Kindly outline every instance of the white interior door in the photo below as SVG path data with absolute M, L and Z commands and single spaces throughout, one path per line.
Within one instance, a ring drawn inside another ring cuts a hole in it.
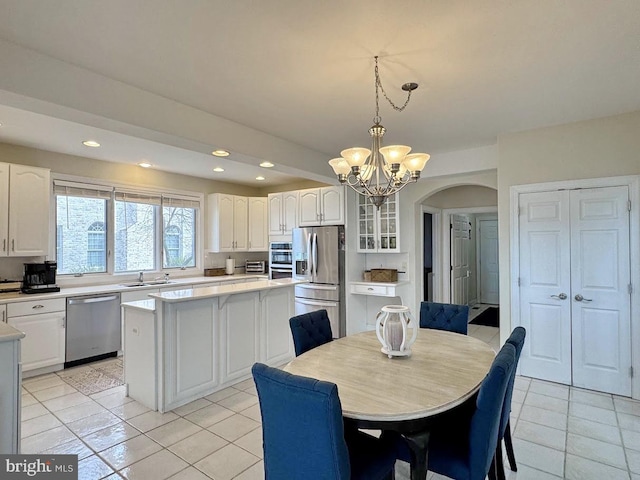
M 520 362 L 522 374 L 529 376 L 622 395 L 631 395 L 630 296 L 629 292 L 630 274 L 628 187 L 608 187 L 591 189 L 523 194 L 519 197 L 520 299 L 520 321 L 529 333 Z
M 499 304 L 499 274 L 498 251 L 498 223 L 497 219 L 478 219 L 479 242 L 480 284 L 480 303 Z
M 570 292 L 570 231 L 568 191 L 522 194 L 519 199 L 520 297 L 520 323 L 528 332 L 519 364 L 523 375 L 567 384 L 571 384 L 571 304 L 569 298 Z
M 470 265 L 469 259 L 470 239 L 470 224 L 467 215 L 451 215 L 451 293 L 452 303 L 462 305 L 468 304 L 469 300 L 469 296 L 468 291 L 469 287 Z
M 572 280 L 571 303 L 573 363 L 573 385 L 621 395 L 631 396 L 630 292 L 628 288 L 630 281 L 628 187 L 597 188 L 571 191 L 571 260 Z

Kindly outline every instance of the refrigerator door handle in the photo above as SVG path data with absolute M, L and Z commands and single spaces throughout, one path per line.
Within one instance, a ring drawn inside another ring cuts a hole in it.
M 331 285 L 311 284 L 300 284 L 295 286 L 298 288 L 308 290 L 315 290 L 334 291 L 338 290 L 338 285 Z
M 309 233 L 307 239 L 307 270 L 309 275 L 313 275 L 313 267 L 312 246 L 312 235 L 313 234 Z
M 314 276 L 317 275 L 317 261 L 318 263 L 317 254 L 317 235 L 315 232 L 313 235 L 313 253 L 312 251 L 313 257 L 313 265 L 314 273 L 313 271 Z
M 338 303 L 339 302 L 331 301 L 326 301 L 312 300 L 296 298 L 296 302 L 304 305 L 319 306 L 333 307 L 337 305 Z

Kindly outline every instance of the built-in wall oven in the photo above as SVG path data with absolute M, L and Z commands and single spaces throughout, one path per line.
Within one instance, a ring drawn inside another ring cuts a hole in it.
M 270 242 L 269 249 L 269 279 L 288 278 L 292 277 L 293 264 L 292 245 L 291 242 Z

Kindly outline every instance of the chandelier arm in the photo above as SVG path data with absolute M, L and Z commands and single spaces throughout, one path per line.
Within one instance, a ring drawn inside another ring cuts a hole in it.
M 381 118 L 379 117 L 378 92 L 378 87 L 382 91 L 383 95 L 390 105 L 397 111 L 401 112 L 405 109 L 408 104 L 410 100 L 412 89 L 408 90 L 407 97 L 403 105 L 398 107 L 389 97 L 384 89 L 379 75 L 378 66 L 378 56 L 375 56 L 375 70 L 376 92 L 376 118 Z

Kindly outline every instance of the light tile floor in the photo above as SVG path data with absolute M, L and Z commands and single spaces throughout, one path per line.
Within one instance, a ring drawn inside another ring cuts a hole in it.
M 69 386 L 56 374 L 48 374 L 23 381 L 22 453 L 70 453 L 79 455 L 79 480 L 89 480 L 105 478 L 195 480 L 250 480 L 263 478 L 262 445 L 259 407 L 253 382 L 248 380 L 165 414 L 154 413 L 125 395 L 123 386 L 86 396 Z M 562 478 L 576 480 L 625 479 L 640 480 L 640 402 L 624 398 L 518 376 L 515 386 L 512 407 L 512 425 L 518 469 L 517 474 L 507 469 L 507 480 L 541 480 Z M 498 328 L 470 325 L 469 334 L 485 341 L 497 350 L 499 343 Z M 408 464 L 398 461 L 396 479 L 409 479 Z M 445 478 L 430 472 L 429 480 Z

